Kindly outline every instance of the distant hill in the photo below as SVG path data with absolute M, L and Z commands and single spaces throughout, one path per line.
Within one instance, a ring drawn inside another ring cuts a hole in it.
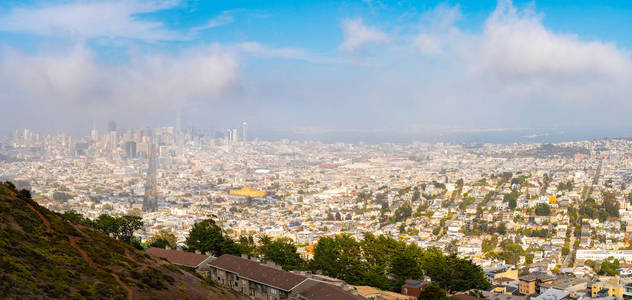
M 30 193 L 25 190 L 18 192 L 13 186 L 0 183 L 0 296 L 11 298 L 118 299 L 171 299 L 175 298 L 188 299 L 245 299 L 244 297 L 229 291 L 207 284 L 193 274 L 167 262 L 153 257 L 99 231 L 71 222 L 60 215 L 40 206 L 30 198 Z

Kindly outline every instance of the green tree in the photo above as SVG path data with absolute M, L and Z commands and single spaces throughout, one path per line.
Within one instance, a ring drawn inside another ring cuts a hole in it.
M 477 289 L 486 290 L 492 286 L 486 279 L 485 274 L 479 266 L 466 259 L 462 259 L 454 255 L 445 256 L 441 251 L 435 248 L 431 248 L 425 251 L 422 263 L 423 268 L 426 274 L 431 277 L 432 281 L 435 282 L 442 288 L 449 292 L 466 291 L 472 289 Z
M 505 223 L 503 222 L 502 221 L 496 229 L 496 232 L 499 234 L 506 234 L 507 229 Z
M 449 299 L 446 295 L 446 291 L 443 289 L 437 284 L 433 282 L 432 282 L 422 290 L 418 298 L 418 299 L 425 300 L 440 300 Z
M 95 227 L 95 225 L 93 221 L 89 219 L 84 217 L 79 213 L 73 210 L 70 210 L 63 213 L 62 216 L 76 223 L 81 224 L 86 226 Z
M 261 245 L 261 251 L 263 255 L 263 260 L 266 261 L 270 260 L 281 266 L 284 270 L 296 270 L 304 268 L 305 262 L 297 252 L 297 248 L 289 238 L 281 238 L 265 243 Z
M 312 260 L 310 263 L 310 267 L 314 270 L 320 270 L 325 275 L 333 277 L 337 277 L 341 276 L 341 267 L 338 262 L 340 258 L 340 253 L 336 242 L 334 238 L 328 237 L 321 237 L 318 242 L 314 249 L 314 255 Z
M 504 260 L 505 260 L 506 263 L 511 264 L 515 264 L 519 261 L 519 257 L 525 255 L 525 253 L 523 249 L 520 245 L 511 243 L 507 243 L 503 245 L 503 250 L 500 254 L 500 258 Z
M 508 205 L 509 209 L 514 210 L 517 206 L 517 199 L 512 198 L 508 200 Z
M 602 194 L 603 201 L 602 205 L 604 210 L 606 211 L 608 216 L 613 217 L 619 217 L 619 203 L 616 199 L 616 195 L 612 192 L 604 191 Z
M 482 252 L 486 253 L 492 250 L 496 247 L 498 242 L 497 237 L 495 234 L 491 239 L 484 239 L 481 244 Z
M 551 214 L 551 210 L 549 205 L 545 203 L 539 203 L 535 208 L 535 214 L 539 216 L 548 216 Z
M 119 223 L 117 219 L 117 218 L 111 216 L 106 214 L 101 214 L 95 221 L 95 228 L 98 229 L 107 234 L 116 237 L 119 233 Z
M 247 254 L 249 258 L 253 256 L 254 255 L 257 248 L 253 236 L 251 235 L 246 236 L 242 235 L 239 239 L 238 244 L 241 254 Z
M 172 249 L 176 249 L 177 245 L 176 244 L 177 240 L 174 234 L 168 231 L 163 230 L 148 239 L 146 243 L 147 247 L 153 247 L 167 249 L 167 248 Z
M 395 285 L 400 287 L 404 284 L 405 280 L 411 278 L 415 279 L 419 279 L 423 276 L 423 272 L 419 260 L 415 255 L 414 250 L 412 251 L 404 251 L 396 255 L 393 259 L 391 265 L 390 272 L 395 278 Z
M 118 238 L 123 241 L 130 243 L 132 243 L 133 239 L 134 232 L 143 228 L 144 224 L 142 220 L 142 217 L 138 216 L 131 216 L 127 215 L 118 218 L 119 228 L 119 234 Z
M 366 233 L 364 238 L 360 243 L 363 259 L 371 266 L 376 266 L 385 271 L 395 255 L 405 249 L 405 243 L 394 239 L 392 237 L 381 235 L 377 237 L 370 233 Z
M 141 217 L 137 216 L 130 216 L 128 215 L 120 217 L 113 217 L 106 214 L 101 214 L 94 222 L 94 227 L 104 232 L 105 233 L 125 242 L 130 243 L 134 242 L 134 232 L 143 228 L 144 224 Z
M 239 246 L 231 239 L 229 237 L 225 237 L 220 227 L 211 219 L 207 219 L 194 225 L 185 241 L 186 246 L 185 250 L 192 252 L 196 251 L 205 252 L 209 252 L 216 256 L 227 254 L 239 255 L 240 253 Z
M 607 260 L 602 262 L 600 269 L 598 273 L 599 275 L 610 276 L 614 276 L 619 275 L 619 273 L 618 269 L 620 268 L 620 264 L 618 260 L 614 258 L 613 262 L 607 261 Z
M 408 218 L 412 215 L 412 209 L 410 204 L 407 200 L 406 202 L 396 209 L 394 213 L 392 221 L 397 222 L 402 221 Z
M 84 221 L 86 225 L 91 223 L 93 227 L 113 237 L 130 244 L 139 249 L 143 249 L 139 239 L 134 236 L 135 231 L 142 229 L 144 225 L 141 217 L 137 216 L 130 216 L 128 215 L 120 217 L 113 217 L 106 214 L 102 214 L 93 222 Z M 70 213 L 69 218 L 77 218 Z
M 441 232 L 441 228 L 442 227 L 438 226 L 434 228 L 432 232 L 435 236 L 440 234 Z
M 366 271 L 363 276 L 363 284 L 366 285 L 378 288 L 382 290 L 392 290 L 396 288 L 393 283 L 386 275 L 386 271 L 382 268 L 378 266 L 370 266 Z
M 359 242 L 349 235 L 344 234 L 333 238 L 329 237 L 321 237 L 318 243 L 314 249 L 314 255 L 313 259 L 310 263 L 310 268 L 315 271 L 320 270 L 325 275 L 342 279 L 351 284 L 363 284 L 364 280 L 364 276 L 367 272 L 368 268 L 368 263 L 362 259 L 362 249 Z

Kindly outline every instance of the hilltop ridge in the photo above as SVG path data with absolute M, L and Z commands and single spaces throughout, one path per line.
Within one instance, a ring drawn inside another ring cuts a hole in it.
M 78 224 L 40 206 L 31 199 L 29 190 L 17 191 L 11 183 L 2 183 L 0 187 L 0 270 L 0 294 L 12 298 L 129 299 L 143 299 L 173 297 L 188 299 L 238 299 L 243 297 L 232 292 L 208 285 L 192 273 L 136 249 L 97 230 Z

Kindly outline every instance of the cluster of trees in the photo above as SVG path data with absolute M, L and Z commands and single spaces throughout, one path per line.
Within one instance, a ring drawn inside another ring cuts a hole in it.
M 615 259 L 611 262 L 607 260 L 602 262 L 600 269 L 598 272 L 599 275 L 608 276 L 615 276 L 619 275 L 620 272 L 617 270 L 620 268 L 620 264 L 619 260 Z
M 4 181 L 4 186 L 14 193 L 16 193 L 17 197 L 21 199 L 32 199 L 31 196 L 30 190 L 24 189 L 20 189 L 19 191 L 14 183 L 9 181 Z M 4 189 L 0 188 L 0 195 L 4 195 L 5 193 Z
M 605 276 L 614 276 L 619 275 L 620 272 L 618 270 L 620 267 L 620 263 L 618 259 L 614 259 L 613 257 L 609 257 L 606 261 L 603 261 L 600 266 L 596 261 L 590 260 L 585 260 L 585 265 L 589 266 L 600 275 Z
M 423 250 L 415 245 L 407 245 L 405 242 L 381 235 L 377 237 L 371 234 L 366 234 L 363 240 L 359 241 L 348 235 L 339 235 L 332 237 L 322 237 L 314 249 L 314 258 L 307 262 L 297 252 L 297 248 L 290 239 L 272 239 L 264 235 L 257 244 L 252 236 L 243 236 L 236 242 L 224 235 L 221 228 L 211 219 L 195 224 L 186 240 L 185 250 L 208 252 L 218 256 L 226 253 L 235 255 L 244 254 L 258 257 L 263 261 L 272 261 L 287 270 L 309 270 L 344 280 L 350 284 L 375 286 L 380 289 L 398 291 L 407 278 L 421 278 L 424 274 L 429 276 L 438 284 L 439 288 L 449 291 L 464 291 L 472 289 L 485 289 L 490 286 L 481 269 L 470 261 L 453 255 L 445 255 L 438 249 Z
M 496 247 L 498 243 L 498 239 L 496 235 L 495 235 L 491 237 L 493 238 L 483 240 L 481 246 L 482 252 L 486 253 L 496 248 Z
M 446 187 L 444 183 L 437 182 L 436 180 L 434 180 L 431 183 L 435 188 L 444 189 L 445 191 Z M 425 190 L 425 186 L 424 184 L 424 188 Z
M 105 214 L 101 214 L 97 219 L 93 220 L 84 217 L 80 214 L 72 210 L 63 213 L 62 216 L 77 223 L 97 229 L 112 237 L 116 238 L 133 246 L 139 249 L 143 249 L 151 247 L 155 247 L 169 249 L 176 249 L 177 237 L 168 231 L 162 231 L 151 237 L 144 243 L 141 244 L 140 239 L 133 234 L 143 228 L 144 224 L 141 217 L 128 215 L 116 217 Z
M 521 256 L 526 256 L 526 253 L 520 245 L 505 240 L 500 244 L 502 251 L 498 252 L 488 252 L 487 255 L 489 257 L 494 257 L 503 260 L 509 264 L 517 264 Z M 489 243 L 488 246 L 489 248 Z
M 442 288 L 448 291 L 463 291 L 471 289 L 482 289 L 490 287 L 481 269 L 470 261 L 451 255 L 446 256 L 440 250 L 433 248 L 425 251 L 415 245 L 408 245 L 404 242 L 381 235 L 377 237 L 367 233 L 361 242 L 348 235 L 342 235 L 331 237 L 322 237 L 314 250 L 314 258 L 307 264 L 312 271 L 320 271 L 326 275 L 342 279 L 351 284 L 358 285 L 367 285 L 386 290 L 399 290 L 406 279 L 411 278 L 420 278 L 424 274 L 428 275 Z
M 602 195 L 602 202 L 599 206 L 594 199 L 589 197 L 581 204 L 579 210 L 577 211 L 579 219 L 588 218 L 598 218 L 601 222 L 605 221 L 609 217 L 619 217 L 619 204 L 614 193 L 605 191 Z
M 257 248 L 259 255 L 264 262 L 268 261 L 272 261 L 279 265 L 286 270 L 301 270 L 305 268 L 306 262 L 297 252 L 297 248 L 291 239 L 287 238 L 273 239 L 265 236 L 260 239 L 260 246 Z M 254 253 L 245 253 L 251 255 Z
M 464 210 L 465 210 L 466 207 L 475 202 L 475 198 L 470 196 L 469 193 L 464 193 L 463 197 L 460 203 L 459 204 L 459 209 Z
M 534 211 L 536 215 L 541 216 L 549 216 L 551 213 L 551 209 L 549 205 L 545 203 L 541 203 L 537 204 Z
M 240 248 L 234 240 L 224 234 L 224 233 L 214 220 L 210 219 L 207 219 L 194 225 L 185 241 L 186 247 L 183 249 L 190 252 L 198 251 L 202 253 L 210 253 L 216 256 L 227 254 L 240 255 L 241 253 Z
M 512 190 L 512 192 L 504 195 L 503 198 L 503 202 L 507 202 L 508 204 L 509 209 L 515 209 L 517 206 L 517 201 L 520 195 L 520 193 L 516 190 Z
M 177 249 L 177 239 L 174 234 L 168 231 L 164 230 L 149 238 L 146 242 L 144 246 L 147 248 L 153 247 L 167 249 Z
M 498 184 L 499 186 L 510 181 L 512 179 L 513 175 L 513 173 L 511 172 L 503 172 L 495 176 L 494 174 L 490 177 L 493 179 L 498 177 Z
M 409 202 L 407 201 L 395 210 L 391 220 L 392 223 L 403 221 L 412 216 L 412 208 Z
M 524 184 L 529 177 L 530 176 L 525 175 L 521 175 L 516 177 L 515 177 L 511 179 L 511 185 L 524 185 Z
M 528 228 L 526 228 L 521 230 L 517 230 L 517 232 L 518 232 L 525 236 L 546 238 L 550 237 L 551 233 L 548 229 L 544 228 L 534 229 Z
M 572 180 L 570 180 L 566 182 L 560 182 L 558 185 L 558 190 L 561 191 L 565 190 L 570 191 L 573 189 L 574 185 L 574 184 Z
M 119 217 L 115 217 L 105 214 L 101 214 L 97 219 L 93 220 L 84 217 L 80 214 L 71 210 L 62 214 L 63 217 L 74 221 L 77 223 L 97 229 L 113 237 L 130 244 L 142 250 L 143 246 L 140 244 L 140 240 L 133 234 L 137 231 L 143 228 L 144 224 L 140 216 L 135 216 L 127 215 Z

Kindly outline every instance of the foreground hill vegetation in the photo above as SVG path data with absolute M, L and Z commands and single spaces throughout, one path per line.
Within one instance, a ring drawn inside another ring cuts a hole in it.
M 128 243 L 112 238 L 99 230 L 80 224 L 40 206 L 32 200 L 29 190 L 16 190 L 12 183 L 0 183 L 0 271 L 0 295 L 11 298 L 111 299 L 143 299 L 175 297 L 186 299 L 240 299 L 239 295 L 207 285 L 191 272 L 150 256 L 136 249 Z

